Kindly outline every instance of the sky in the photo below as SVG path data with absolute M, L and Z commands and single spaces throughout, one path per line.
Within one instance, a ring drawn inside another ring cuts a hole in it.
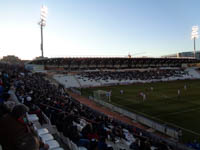
M 159 57 L 164 55 L 193 50 L 193 42 L 190 37 L 192 25 L 200 25 L 200 17 L 199 12 L 200 0 L 13 0 L 0 0 L 0 57 L 8 55 L 15 55 L 22 59 L 33 59 L 41 55 L 40 44 L 40 27 L 38 23 L 40 20 L 40 9 L 43 4 L 48 7 L 48 11 L 47 24 L 44 29 L 44 57 L 50 57 L 126 57 L 129 53 L 134 57 L 148 56 L 149 57 Z M 199 42 L 198 38 L 196 42 L 197 49 L 199 49 Z

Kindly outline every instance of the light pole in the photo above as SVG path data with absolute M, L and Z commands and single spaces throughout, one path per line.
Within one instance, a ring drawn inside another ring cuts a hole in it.
M 43 50 L 43 27 L 46 26 L 46 21 L 47 17 L 48 9 L 47 7 L 43 5 L 41 8 L 40 19 L 39 26 L 40 24 L 41 30 L 41 57 L 43 58 L 44 57 Z
M 194 58 L 196 58 L 196 43 L 195 42 L 196 38 L 198 38 L 199 37 L 198 32 L 199 29 L 198 26 L 193 26 L 192 28 L 191 39 L 194 39 Z

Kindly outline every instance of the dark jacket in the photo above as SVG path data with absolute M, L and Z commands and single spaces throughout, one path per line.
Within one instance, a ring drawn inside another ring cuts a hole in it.
M 25 137 L 26 134 L 28 134 L 28 127 L 24 124 L 20 122 L 14 118 L 9 114 L 7 114 L 0 118 L 0 143 L 2 146 L 3 150 L 19 150 L 18 145 L 20 139 L 21 141 L 21 138 Z

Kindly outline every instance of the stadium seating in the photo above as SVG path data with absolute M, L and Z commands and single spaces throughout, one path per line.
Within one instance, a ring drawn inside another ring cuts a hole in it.
M 29 115 L 28 113 L 27 117 L 29 121 L 33 123 L 39 121 L 39 119 L 36 114 L 31 114 Z
M 58 149 L 62 150 L 64 149 L 60 148 L 59 144 L 55 139 L 54 141 L 54 136 L 53 138 L 52 134 L 49 133 L 48 129 L 44 128 L 41 128 L 37 129 L 35 125 L 34 127 L 35 131 L 39 137 L 40 137 L 43 142 L 48 144 L 49 145 L 49 149 L 52 150 L 57 150 L 55 149 L 60 150 Z M 40 124 L 39 123 L 38 121 L 39 121 L 38 117 L 34 114 L 28 114 L 27 117 L 28 120 L 34 124 L 32 125 L 36 124 Z
M 150 69 L 144 70 L 144 69 L 141 71 L 136 70 L 128 71 L 111 71 L 85 72 L 79 73 L 76 77 L 79 81 L 81 83 L 81 87 L 88 87 L 104 85 L 126 84 L 129 84 L 137 82 L 141 82 L 143 83 L 148 82 L 165 81 L 181 79 L 192 78 L 193 76 L 186 71 L 184 71 L 181 69 L 160 69 L 148 70 Z
M 53 150 L 65 150 L 62 148 L 52 148 L 54 149 L 50 149 Z
M 49 133 L 48 129 L 44 128 L 39 128 L 41 129 L 36 129 L 36 131 L 38 135 L 38 136 L 42 136 L 41 135 Z
M 77 75 L 75 75 L 75 79 L 76 77 L 78 81 L 79 80 L 81 87 L 90 87 L 97 86 L 101 86 L 101 83 L 97 81 L 93 80 L 91 80 L 88 78 L 83 78 L 85 77 L 82 78 L 81 76 Z
M 40 137 L 45 144 L 46 142 L 54 139 L 52 135 L 50 134 L 43 134 L 41 135 L 40 136 Z
M 192 78 L 194 78 L 199 79 L 200 77 L 200 75 L 198 71 L 196 69 L 198 68 L 190 68 L 186 69 Z
M 147 132 L 133 126 L 128 125 L 118 120 L 109 117 L 85 105 L 81 104 L 73 98 L 69 97 L 67 93 L 61 93 L 61 87 L 57 87 L 44 78 L 45 74 L 39 73 L 30 74 L 26 71 L 19 71 L 24 73 L 24 75 L 20 77 L 19 72 L 14 72 L 17 74 L 11 80 L 15 80 L 16 94 L 18 100 L 28 106 L 30 109 L 35 111 L 36 105 L 40 111 L 44 112 L 46 116 L 50 119 L 51 123 L 48 124 L 56 125 L 57 128 L 60 133 L 63 140 L 72 150 L 76 150 L 92 147 L 93 141 L 96 145 L 94 146 L 104 146 L 108 149 L 110 144 L 115 150 L 124 149 L 128 150 L 132 145 L 136 146 L 141 147 L 141 145 L 153 149 L 161 147 L 167 147 L 167 144 L 157 140 L 159 137 L 156 139 L 152 138 Z M 50 149 L 62 149 L 59 144 L 48 130 L 42 127 L 45 119 L 39 115 L 40 113 L 36 115 L 28 115 L 29 121 L 36 125 L 34 128 L 36 133 L 40 136 L 43 141 L 49 145 Z M 97 80 L 98 77 L 98 83 L 104 84 L 109 83 L 116 83 L 113 81 L 126 82 L 126 81 L 130 82 L 131 75 L 135 73 L 129 72 L 128 73 L 129 78 L 126 77 L 127 73 L 106 72 L 103 77 L 100 72 L 88 73 L 78 74 L 84 76 L 89 74 L 93 76 L 92 80 Z M 69 75 L 71 76 L 56 76 L 55 78 L 62 83 L 66 81 L 68 85 L 72 85 L 76 87 L 80 87 L 79 82 L 82 83 L 82 81 L 78 82 L 75 76 Z M 166 77 L 177 75 L 181 75 L 182 71 L 177 72 L 174 70 L 170 71 L 170 75 Z M 152 73 L 154 75 L 155 72 L 147 72 L 147 75 L 144 76 L 144 71 L 143 73 L 141 81 L 148 79 L 148 75 Z M 136 72 L 136 77 L 137 81 L 141 76 L 141 73 Z M 33 99 L 30 102 L 26 97 L 27 95 Z M 41 125 L 41 128 L 37 128 L 38 121 Z M 138 140 L 141 144 L 136 143 Z M 12 70 L 9 74 L 13 74 Z M 84 77 L 89 79 L 91 77 Z M 163 72 L 165 73 L 167 72 L 162 70 Z M 110 78 L 104 78 L 108 76 Z M 159 76 L 159 78 L 163 78 Z
M 73 75 L 55 75 L 54 78 L 55 79 L 59 82 L 63 84 L 65 84 L 66 89 L 67 88 L 72 87 L 80 87 L 80 85 Z
M 55 140 L 51 140 L 44 142 L 49 145 L 49 149 L 52 150 L 60 147 L 59 143 Z
M 100 71 L 82 72 L 75 75 L 54 75 L 54 79 L 56 79 L 59 83 L 64 84 L 66 88 L 75 87 L 81 88 L 86 87 L 95 87 L 105 85 L 129 84 L 134 83 L 139 83 L 137 82 L 145 83 L 162 81 L 177 80 L 189 79 L 200 78 L 199 72 L 198 74 L 195 70 L 196 69 L 190 69 L 184 70 L 179 68 L 173 69 L 167 68 L 169 69 L 145 69 L 139 70 L 119 71 Z
M 198 63 L 200 61 L 199 60 L 187 58 L 54 58 L 50 59 L 41 59 L 39 60 L 37 59 L 30 62 L 29 61 L 29 65 L 45 65 L 45 69 L 54 71 L 57 69 L 59 72 L 61 69 L 69 71 L 86 70 L 92 70 L 113 69 L 125 69 L 142 68 L 146 68 L 171 67 L 175 68 L 176 67 L 181 67 L 183 63 L 184 64 Z

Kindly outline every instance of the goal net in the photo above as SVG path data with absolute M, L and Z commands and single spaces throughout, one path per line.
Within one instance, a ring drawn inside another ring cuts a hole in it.
M 111 93 L 106 91 L 100 90 L 96 90 L 98 91 L 94 91 L 93 94 L 94 98 L 98 100 L 109 101 L 110 103 L 111 99 Z

